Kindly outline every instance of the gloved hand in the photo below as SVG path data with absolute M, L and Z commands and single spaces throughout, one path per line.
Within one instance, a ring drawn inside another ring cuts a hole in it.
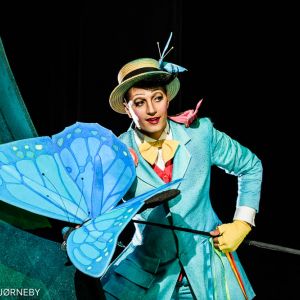
M 247 222 L 239 220 L 235 220 L 231 223 L 223 224 L 217 227 L 218 228 L 210 233 L 214 236 L 215 236 L 219 234 L 221 236 L 215 237 L 213 238 L 214 244 L 214 246 L 222 251 L 223 253 L 235 251 L 242 242 L 247 235 L 251 230 L 251 227 Z

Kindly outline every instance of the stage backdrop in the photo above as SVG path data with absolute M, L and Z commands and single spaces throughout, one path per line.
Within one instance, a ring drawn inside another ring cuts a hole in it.
M 186 67 L 189 71 L 179 75 L 182 90 L 170 106 L 171 113 L 176 113 L 194 107 L 203 96 L 204 101 L 199 113 L 200 117 L 210 117 L 217 128 L 227 133 L 255 152 L 263 162 L 264 172 L 262 195 L 260 209 L 256 219 L 256 225 L 248 238 L 299 249 L 299 240 L 295 235 L 298 224 L 298 183 L 297 176 L 292 175 L 299 167 L 296 143 L 298 135 L 298 111 L 296 107 L 298 96 L 297 66 L 298 56 L 296 24 L 292 7 L 248 3 L 236 5 L 213 3 L 213 7 L 198 1 L 169 0 L 131 1 L 109 2 L 103 5 L 81 1 L 71 5 L 45 3 L 38 5 L 11 1 L 0 9 L 0 34 L 15 78 L 33 124 L 39 135 L 52 135 L 77 121 L 88 122 L 97 122 L 119 134 L 129 127 L 129 119 L 112 111 L 108 103 L 109 94 L 117 84 L 116 76 L 120 67 L 129 60 L 139 57 L 159 58 L 157 43 L 163 48 L 172 30 L 174 39 L 170 42 L 174 48 L 165 59 Z M 238 252 L 259 299 L 279 299 L 293 298 L 300 280 L 298 271 L 299 257 L 241 245 Z M 213 169 L 211 195 L 214 208 L 224 222 L 231 220 L 235 208 L 236 184 L 235 178 L 224 174 L 221 170 Z M 40 235 L 53 236 L 47 240 L 54 247 L 51 241 L 60 242 L 60 224 L 50 221 L 52 228 L 46 226 L 39 231 Z M 132 233 L 131 226 L 121 239 L 126 244 Z M 24 238 L 30 236 L 26 230 Z

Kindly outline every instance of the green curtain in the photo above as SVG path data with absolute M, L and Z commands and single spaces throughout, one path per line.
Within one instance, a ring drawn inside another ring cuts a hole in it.
M 0 143 L 4 143 L 20 139 L 29 138 L 37 135 L 36 130 L 32 122 L 24 102 L 19 91 L 5 53 L 1 38 L 0 39 Z
M 37 136 L 37 132 L 31 120 L 30 116 L 20 93 L 7 59 L 1 38 L 0 39 L 0 143 L 5 143 L 21 139 L 29 138 Z M 0 204 L 0 219 L 8 222 L 18 227 L 25 229 L 32 229 L 46 227 L 50 227 L 50 223 L 48 222 L 47 218 L 33 214 L 21 209 L 16 208 L 1 201 Z
M 15 207 L 0 201 L 0 235 L 1 239 L 0 248 L 0 297 L 4 296 L 8 299 L 17 299 L 12 295 L 17 289 L 21 292 L 28 291 L 33 288 L 35 292 L 33 299 L 78 299 L 75 286 L 76 270 L 72 264 L 68 263 L 68 259 L 66 253 L 60 249 L 60 242 L 55 241 L 48 238 L 46 233 L 52 230 L 50 220 L 45 217 L 37 215 Z M 7 143 L 15 140 L 27 138 L 36 137 L 37 133 L 18 88 L 6 56 L 2 42 L 0 37 L 0 143 Z M 39 290 L 38 295 L 36 290 Z

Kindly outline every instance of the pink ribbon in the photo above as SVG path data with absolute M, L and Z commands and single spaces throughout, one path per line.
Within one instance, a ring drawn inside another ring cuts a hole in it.
M 177 114 L 174 116 L 168 116 L 168 118 L 178 123 L 182 123 L 185 124 L 185 127 L 189 127 L 193 122 L 196 119 L 199 108 L 203 100 L 202 98 L 197 104 L 195 110 L 194 109 L 190 109 L 184 112 Z

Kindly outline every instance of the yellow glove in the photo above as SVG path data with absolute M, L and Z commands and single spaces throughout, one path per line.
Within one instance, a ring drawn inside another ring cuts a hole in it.
M 219 243 L 219 248 L 223 253 L 235 251 L 242 242 L 247 235 L 251 230 L 251 227 L 247 222 L 239 220 L 235 220 L 231 223 L 221 225 L 216 228 L 219 230 L 221 236 L 217 238 Z

